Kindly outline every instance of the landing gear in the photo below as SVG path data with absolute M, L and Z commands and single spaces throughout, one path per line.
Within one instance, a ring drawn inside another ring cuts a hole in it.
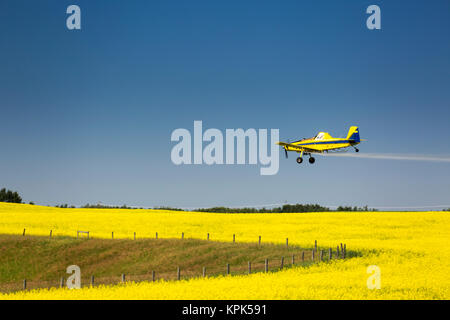
M 355 152 L 359 152 L 359 149 L 357 148 L 355 148 Z
M 305 154 L 310 156 L 309 159 L 308 158 L 310 164 L 316 163 L 315 162 L 315 158 L 310 155 L 312 154 Z M 304 161 L 303 160 L 302 156 L 301 156 L 296 159 L 296 160 L 298 164 L 300 164 Z

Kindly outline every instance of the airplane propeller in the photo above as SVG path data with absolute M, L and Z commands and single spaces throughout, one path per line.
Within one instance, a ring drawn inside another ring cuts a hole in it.
M 288 158 L 288 153 L 286 145 L 284 148 L 285 152 L 285 156 L 287 160 Z M 287 139 L 288 143 L 290 143 L 290 139 Z

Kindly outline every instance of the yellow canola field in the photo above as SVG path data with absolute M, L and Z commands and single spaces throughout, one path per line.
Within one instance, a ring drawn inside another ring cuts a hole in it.
M 211 240 L 232 241 L 232 235 L 236 233 L 236 241 L 257 242 L 260 234 L 263 242 L 284 243 L 288 237 L 290 243 L 311 249 L 316 239 L 320 248 L 336 247 L 338 243 L 346 243 L 348 250 L 361 252 L 361 257 L 318 264 L 308 268 L 298 267 L 275 273 L 187 280 L 183 281 L 129 284 L 107 287 L 85 288 L 78 290 L 59 289 L 30 291 L 7 295 L 0 295 L 0 299 L 450 299 L 450 275 L 450 215 L 446 212 L 341 212 L 272 214 L 226 214 L 114 209 L 66 209 L 14 204 L 0 204 L 0 234 L 22 234 L 24 227 L 29 235 L 48 235 L 51 228 L 55 236 L 61 235 L 76 236 L 76 230 L 90 231 L 93 237 L 110 238 L 113 230 L 115 238 L 132 238 L 135 231 L 138 237 L 154 237 L 156 232 L 163 238 L 180 238 L 182 232 L 188 237 L 205 239 L 208 232 Z M 368 290 L 367 285 L 367 269 L 368 265 L 377 265 L 381 271 L 381 290 Z

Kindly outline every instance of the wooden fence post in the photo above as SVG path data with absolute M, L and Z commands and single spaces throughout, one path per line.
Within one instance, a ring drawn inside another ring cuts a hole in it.
M 50 233 L 49 238 L 52 238 L 52 230 L 50 230 Z
M 345 260 L 346 256 L 346 244 L 344 244 L 343 253 L 343 257 Z
M 315 240 L 315 243 L 314 250 L 317 251 L 317 240 Z
M 283 269 L 284 265 L 284 257 L 281 257 L 281 262 L 280 269 Z
M 92 275 L 91 278 L 91 286 L 94 286 L 94 275 Z
M 136 232 L 134 232 L 134 240 L 136 240 Z
M 287 249 L 289 245 L 288 242 L 288 238 L 286 238 L 286 247 Z
M 125 274 L 122 274 L 121 276 L 121 280 L 123 284 L 125 281 L 125 277 L 126 279 Z
M 202 274 L 203 272 L 203 277 L 206 277 L 206 267 L 203 267 L 203 271 Z
M 158 232 L 156 232 L 156 234 L 155 239 L 158 239 Z
M 181 239 L 184 239 L 184 232 L 182 232 Z
M 343 245 L 344 244 L 340 243 L 341 253 L 342 256 L 343 254 Z
M 177 280 L 180 280 L 180 267 L 177 267 Z
M 251 274 L 251 263 L 252 262 L 248 261 L 248 274 Z
M 230 264 L 227 264 L 226 267 L 227 268 L 226 273 L 228 276 L 230 273 Z
M 59 287 L 62 288 L 64 287 L 64 277 L 61 277 L 60 279 L 60 283 Z
M 314 263 L 314 255 L 315 251 L 313 248 L 312 253 L 312 260 Z
M 235 243 L 235 234 L 233 234 L 233 243 Z
M 296 264 L 295 263 L 295 257 L 296 256 L 292 255 L 292 265 Z
M 302 251 L 302 262 L 304 262 L 304 251 Z
M 27 288 L 27 281 L 25 278 L 23 281 L 23 290 L 26 290 Z
M 268 270 L 268 259 L 265 259 L 265 271 L 267 274 Z
M 260 247 L 261 243 L 261 236 L 259 236 L 258 246 L 259 245 Z
M 155 279 L 155 272 L 153 269 L 152 274 L 152 280 L 154 283 Z
M 26 229 L 24 228 L 23 232 L 23 236 L 25 236 Z
M 112 232 L 112 239 L 114 239 L 114 232 Z
M 89 230 L 87 233 L 87 239 L 91 238 L 89 236 Z
M 209 237 L 210 235 L 211 234 L 207 233 L 207 240 L 209 240 Z
M 328 253 L 328 260 L 329 262 L 332 258 L 332 250 L 333 249 L 329 248 Z
M 320 250 L 320 256 L 319 261 L 322 262 L 323 260 L 323 250 Z
M 337 249 L 336 259 L 339 259 L 340 252 L 339 251 L 339 246 L 338 244 Z

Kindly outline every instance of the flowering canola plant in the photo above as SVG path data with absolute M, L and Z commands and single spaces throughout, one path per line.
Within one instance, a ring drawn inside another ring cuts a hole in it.
M 321 249 L 335 248 L 339 243 L 346 243 L 348 251 L 356 251 L 360 255 L 349 259 L 318 263 L 308 267 L 296 266 L 282 271 L 238 276 L 223 276 L 212 278 L 195 278 L 187 280 L 132 283 L 91 288 L 87 286 L 77 290 L 61 289 L 44 289 L 0 295 L 0 299 L 450 299 L 450 249 L 447 245 L 450 240 L 450 215 L 446 212 L 341 212 L 262 214 L 230 214 L 131 209 L 71 209 L 15 204 L 0 204 L 0 234 L 22 234 L 24 228 L 27 235 L 48 235 L 51 229 L 54 236 L 76 236 L 76 230 L 89 231 L 91 236 L 99 238 L 110 238 L 113 230 L 115 238 L 133 238 L 133 232 L 139 237 L 154 237 L 156 232 L 163 238 L 180 238 L 183 231 L 185 237 L 204 239 L 210 233 L 210 240 L 232 241 L 232 235 L 236 234 L 236 241 L 256 243 L 261 235 L 263 243 L 284 243 L 289 237 L 289 244 L 311 249 L 316 239 Z M 379 266 L 381 289 L 369 289 L 367 285 L 369 264 Z

